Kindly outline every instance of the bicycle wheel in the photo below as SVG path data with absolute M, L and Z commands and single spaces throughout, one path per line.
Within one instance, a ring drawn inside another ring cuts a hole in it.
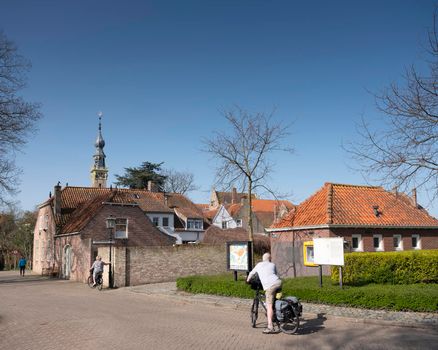
M 93 280 L 93 276 L 90 275 L 88 278 L 87 283 L 90 288 L 93 288 L 93 284 L 94 284 Z
M 297 331 L 299 327 L 299 319 L 294 311 L 295 310 L 287 310 L 284 314 L 284 318 L 279 327 L 282 332 L 288 334 L 295 334 Z
M 257 298 L 255 298 L 252 305 L 251 310 L 251 324 L 254 329 L 256 327 L 256 323 L 258 316 L 259 299 Z
M 100 292 L 102 290 L 103 284 L 103 280 L 101 276 L 99 276 L 99 277 L 96 282 L 97 282 L 97 288 Z

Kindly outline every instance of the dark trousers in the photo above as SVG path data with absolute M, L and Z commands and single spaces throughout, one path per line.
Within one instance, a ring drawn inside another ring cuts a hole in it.
M 21 267 L 20 265 L 20 276 L 24 276 L 25 272 L 25 266 L 23 266 Z

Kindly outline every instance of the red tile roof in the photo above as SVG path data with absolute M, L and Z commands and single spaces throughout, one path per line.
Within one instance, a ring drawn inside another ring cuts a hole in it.
M 203 214 L 204 218 L 209 219 L 207 220 L 212 220 L 216 215 L 218 211 L 218 209 L 212 209 L 214 210 L 203 211 Z
M 153 192 L 153 196 L 162 203 L 166 203 L 167 207 L 176 210 L 178 214 L 182 215 L 186 218 L 195 219 L 202 219 L 204 218 L 202 210 L 199 207 L 186 197 L 184 195 L 176 193 L 171 193 Z
M 94 199 L 81 203 L 75 211 L 70 215 L 68 215 L 68 219 L 63 227 L 60 233 L 70 233 L 77 232 L 81 231 L 102 207 L 107 203 L 122 203 L 127 204 L 138 205 L 133 201 L 132 201 L 127 193 L 122 193 L 117 191 L 113 191 L 98 195 Z
M 201 204 L 197 203 L 195 205 L 200 209 L 204 211 L 208 211 L 210 206 L 209 204 L 199 203 Z
M 146 190 L 130 189 L 103 188 L 89 187 L 79 187 L 67 186 L 61 190 L 61 214 L 56 214 L 55 219 L 56 225 L 63 228 L 62 231 L 75 229 L 85 217 L 78 216 L 80 212 L 87 210 L 83 208 L 90 206 L 89 211 L 98 206 L 99 201 L 103 202 L 107 199 L 114 203 L 126 203 L 131 204 L 136 203 L 142 211 L 147 212 L 172 213 L 174 211 L 155 198 L 154 194 Z M 45 202 L 54 205 L 54 195 L 49 200 Z M 72 227 L 65 228 L 64 226 L 68 224 Z M 76 222 L 70 221 L 74 217 Z
M 131 202 L 138 203 L 141 209 L 146 212 L 173 212 L 164 203 L 157 200 L 153 193 L 146 190 L 134 189 L 118 189 L 87 187 L 76 187 L 68 186 L 63 188 L 61 194 L 61 208 L 66 209 L 76 209 L 80 204 L 93 199 L 100 195 L 106 194 L 112 192 L 117 192 L 122 194 L 126 194 L 122 199 Z
M 323 187 L 283 218 L 279 223 L 272 225 L 272 228 L 282 228 L 325 225 L 364 226 L 379 226 L 386 227 L 390 226 L 403 227 L 438 227 L 438 220 L 427 214 L 425 210 L 415 206 L 403 195 L 389 192 L 380 187 L 326 183 Z M 378 215 L 376 215 L 373 206 L 377 209 Z
M 295 207 L 292 203 L 286 200 L 279 200 L 259 199 L 253 199 L 252 202 L 253 211 L 256 212 L 271 212 L 273 213 L 279 206 L 283 204 L 288 210 L 290 210 Z

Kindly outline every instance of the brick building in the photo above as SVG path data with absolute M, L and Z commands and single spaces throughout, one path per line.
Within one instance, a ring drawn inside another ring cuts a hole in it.
M 416 249 L 438 249 L 438 220 L 428 214 L 417 202 L 415 189 L 410 197 L 402 193 L 390 192 L 378 187 L 326 183 L 320 190 L 300 204 L 280 221 L 267 230 L 271 234 L 272 257 L 284 275 L 293 276 L 312 274 L 316 273 L 314 268 L 303 266 L 302 255 L 302 242 L 311 240 L 318 237 L 343 237 L 345 242 L 346 250 L 351 252 L 398 251 Z
M 33 272 L 41 274 L 56 274 L 64 278 L 85 282 L 89 274 L 88 270 L 94 260 L 100 246 L 109 246 L 110 241 L 114 248 L 121 246 L 137 247 L 142 246 L 163 246 L 175 244 L 175 238 L 160 231 L 145 214 L 145 210 L 157 210 L 159 204 L 148 191 L 123 190 L 89 187 L 65 187 L 55 186 L 55 194 L 47 201 L 39 206 L 39 213 L 34 233 L 34 245 Z M 116 228 L 111 232 L 106 229 L 106 218 L 112 216 L 116 218 Z
M 230 229 L 238 227 L 242 227 L 248 231 L 249 213 L 249 202 L 247 198 L 247 194 L 238 192 L 234 187 L 231 192 L 220 192 L 213 190 L 210 197 L 210 206 L 199 204 L 198 206 L 203 209 L 203 213 L 206 220 L 213 225 L 223 229 Z M 288 213 L 294 206 L 291 202 L 284 200 L 258 199 L 254 194 L 251 202 L 252 208 L 252 225 L 254 233 L 266 234 L 265 229 L 269 227 Z

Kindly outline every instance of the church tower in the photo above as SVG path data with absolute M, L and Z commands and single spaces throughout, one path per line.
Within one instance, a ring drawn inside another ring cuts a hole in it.
M 95 144 L 96 151 L 93 157 L 94 159 L 94 164 L 91 170 L 92 187 L 106 188 L 107 186 L 108 170 L 105 165 L 105 159 L 106 157 L 104 153 L 103 149 L 105 145 L 105 141 L 103 139 L 101 132 L 101 120 L 103 115 L 102 112 L 98 112 L 99 120 L 99 124 L 98 135 Z

